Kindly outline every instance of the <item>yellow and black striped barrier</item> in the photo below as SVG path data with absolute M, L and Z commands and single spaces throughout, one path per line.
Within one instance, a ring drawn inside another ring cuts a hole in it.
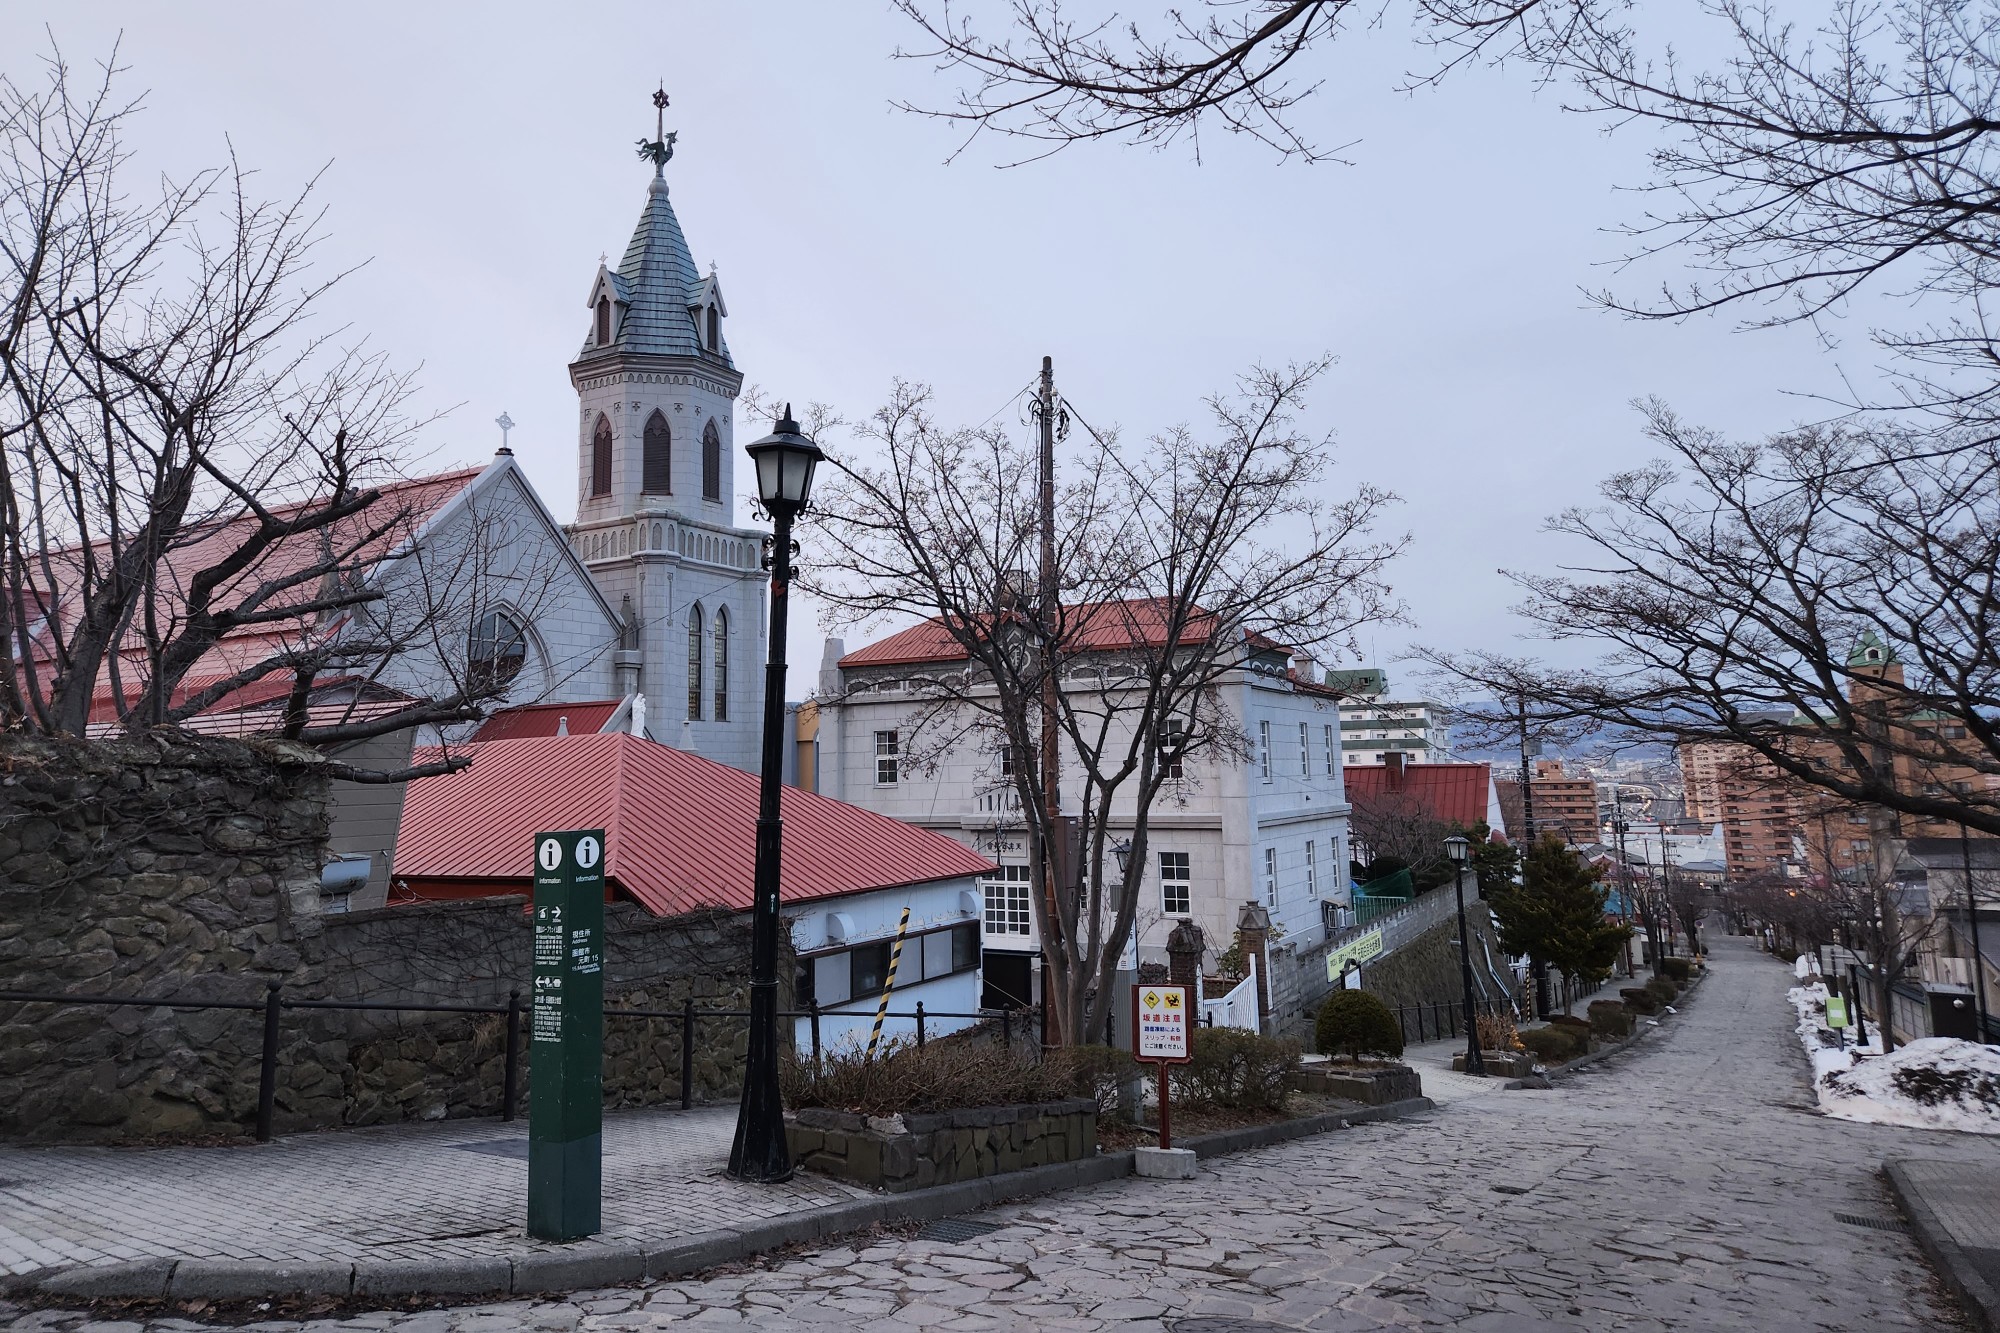
M 898 930 L 893 944 L 889 968 L 879 1004 L 868 1049 L 868 1059 L 874 1058 L 882 1036 L 883 1026 L 894 985 L 910 918 L 910 908 L 906 905 L 902 910 Z

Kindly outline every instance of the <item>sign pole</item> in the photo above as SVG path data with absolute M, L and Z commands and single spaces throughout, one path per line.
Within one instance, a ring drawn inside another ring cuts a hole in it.
M 1165 1062 L 1155 1063 L 1159 1090 L 1159 1114 L 1160 1122 L 1159 1145 L 1162 1149 L 1171 1149 L 1170 1100 L 1168 1066 Z
M 1168 1065 L 1192 1060 L 1193 1022 L 1192 988 L 1182 985 L 1143 984 L 1133 987 L 1133 1053 L 1136 1061 L 1153 1064 L 1158 1082 L 1160 1105 L 1160 1150 L 1171 1150 L 1170 1085 Z
M 534 843 L 535 870 L 530 1065 L 531 1076 L 528 1234 L 541 1239 L 570 1242 L 594 1234 L 601 1229 L 601 1157 L 603 1008 L 604 830 L 538 833 Z

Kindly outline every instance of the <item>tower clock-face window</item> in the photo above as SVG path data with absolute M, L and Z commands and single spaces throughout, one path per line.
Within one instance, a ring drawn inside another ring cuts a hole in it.
M 670 428 L 663 414 L 656 409 L 647 421 L 643 433 L 643 468 L 642 491 L 647 494 L 671 494 L 671 435 Z
M 593 434 L 591 456 L 591 474 L 590 493 L 593 497 L 610 495 L 611 490 L 612 450 L 612 431 L 607 417 L 600 413 Z

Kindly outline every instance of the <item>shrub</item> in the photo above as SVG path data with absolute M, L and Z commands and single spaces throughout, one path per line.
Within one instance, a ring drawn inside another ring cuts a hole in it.
M 1333 992 L 1323 1005 L 1316 1022 L 1315 1035 L 1318 1051 L 1324 1055 L 1344 1054 L 1357 1062 L 1363 1055 L 1400 1056 L 1404 1048 L 1402 1034 L 1393 1014 L 1379 998 L 1364 991 L 1341 989 Z
M 1544 1063 L 1562 1063 L 1578 1053 L 1576 1041 L 1567 1030 L 1556 1027 L 1521 1030 L 1518 1036 L 1524 1047 Z
M 1658 1012 L 1660 1008 L 1660 999 L 1655 992 L 1644 987 L 1635 987 L 1620 989 L 1620 995 L 1625 1006 L 1637 1014 L 1650 1015 Z
M 1621 1038 L 1630 1035 L 1634 1024 L 1633 1016 L 1620 1001 L 1593 1001 L 1588 1008 L 1589 1020 L 1593 1031 L 1603 1036 Z
M 1581 1043 L 1587 1044 L 1591 1029 L 1591 1024 L 1588 1019 L 1566 1014 L 1558 1014 L 1550 1017 L 1548 1021 L 1551 1026 L 1559 1027 L 1570 1033 L 1573 1038 Z
M 889 1042 L 871 1061 L 860 1047 L 838 1049 L 824 1055 L 816 1074 L 809 1060 L 787 1059 L 780 1070 L 785 1104 L 794 1107 L 825 1107 L 872 1115 L 938 1111 L 1042 1102 L 1098 1094 L 1099 1059 L 1055 1051 L 1048 1059 L 1035 1059 L 1032 1053 L 970 1041 L 939 1039 L 920 1047 L 904 1038 Z
M 1519 1042 L 1517 1025 L 1513 1014 L 1509 1012 L 1478 1015 L 1476 1025 L 1480 1048 L 1487 1051 L 1508 1052 L 1522 1049 Z
M 1070 1086 L 1070 1095 L 1094 1098 L 1098 1105 L 1098 1118 L 1105 1119 L 1116 1109 L 1120 1085 L 1140 1075 L 1140 1068 L 1128 1050 L 1104 1045 L 1084 1045 L 1055 1049 L 1044 1054 L 1043 1063 L 1048 1066 L 1052 1084 Z
M 1277 1040 L 1243 1029 L 1217 1027 L 1195 1029 L 1191 1062 L 1170 1067 L 1170 1082 L 1175 1100 L 1185 1105 L 1239 1109 L 1283 1109 L 1300 1062 L 1301 1047 L 1297 1042 Z
M 1671 978 L 1684 987 L 1691 978 L 1694 966 L 1691 959 L 1676 956 L 1663 958 L 1660 962 L 1660 968 L 1663 974 Z
M 1646 989 L 1659 997 L 1662 1002 L 1670 1002 L 1679 994 L 1679 988 L 1672 979 L 1664 975 L 1656 975 L 1645 983 Z

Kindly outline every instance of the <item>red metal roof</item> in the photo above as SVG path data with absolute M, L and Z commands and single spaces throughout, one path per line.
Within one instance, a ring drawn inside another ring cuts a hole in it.
M 1490 765 L 1471 763 L 1414 763 L 1397 770 L 1386 764 L 1345 765 L 1341 770 L 1348 800 L 1355 805 L 1401 799 L 1440 820 L 1468 827 L 1489 816 Z
M 599 732 L 623 702 L 615 699 L 603 701 L 534 704 L 508 708 L 495 713 L 472 735 L 473 742 L 482 742 L 556 736 L 563 719 L 567 718 L 567 735 L 593 734 Z
M 1163 646 L 1167 639 L 1168 599 L 1147 598 L 1077 604 L 1062 608 L 1068 627 L 1065 637 L 1070 651 L 1114 651 L 1122 648 Z M 934 617 L 846 655 L 838 662 L 842 668 L 958 661 L 967 656 L 941 617 Z M 1201 643 L 1213 632 L 1215 617 L 1196 609 L 1180 632 L 1179 643 Z M 1283 647 L 1261 635 L 1251 634 L 1248 640 L 1259 647 L 1275 649 Z
M 530 886 L 532 836 L 541 831 L 603 827 L 607 832 L 607 872 L 614 885 L 660 917 L 710 906 L 748 910 L 752 901 L 759 776 L 622 732 L 495 741 L 474 746 L 470 768 L 410 783 L 393 861 L 393 877 L 411 881 L 512 882 L 517 891 Z M 782 897 L 794 902 L 984 873 L 994 864 L 947 837 L 801 789 L 787 786 L 780 806 L 784 823 Z

